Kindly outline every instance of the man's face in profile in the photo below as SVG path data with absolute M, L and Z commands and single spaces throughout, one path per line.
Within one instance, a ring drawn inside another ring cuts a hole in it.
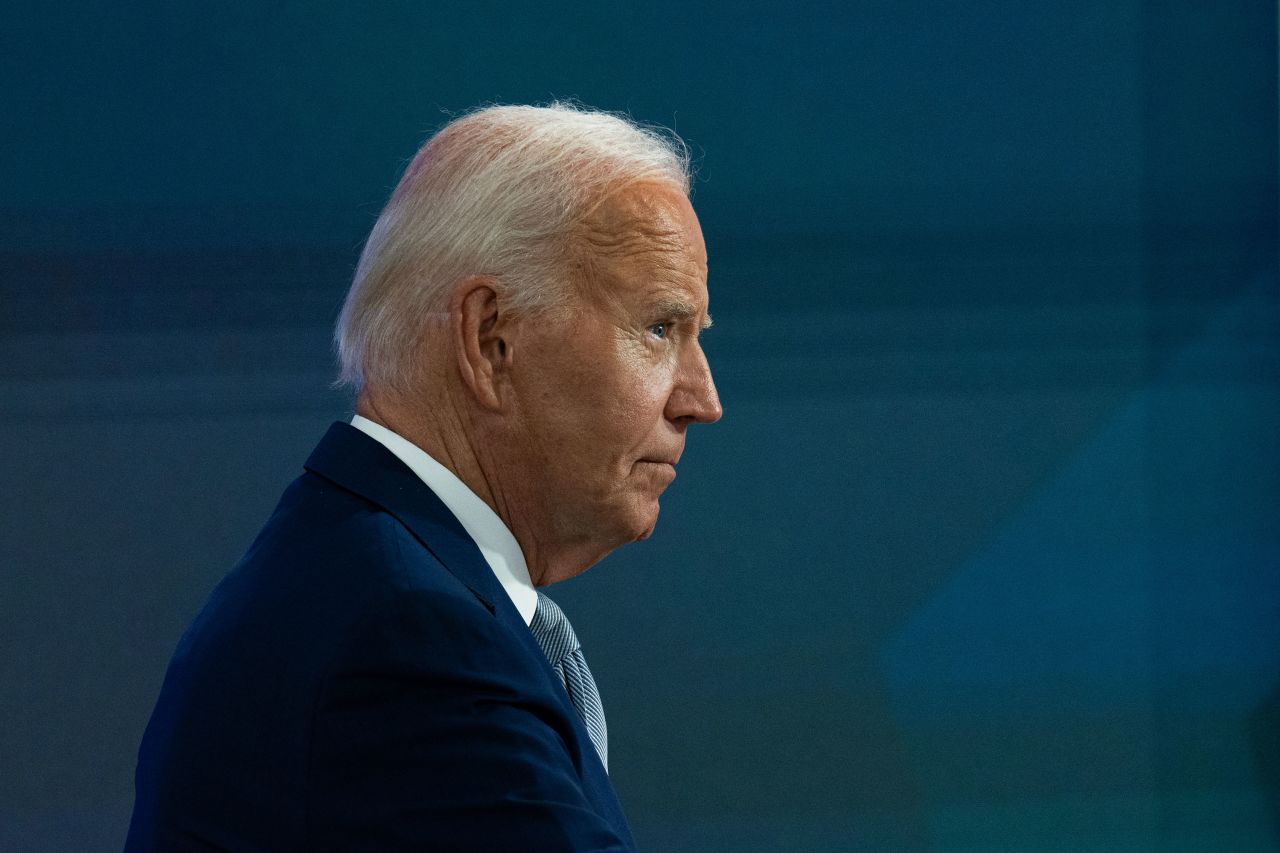
M 524 445 L 515 457 L 528 460 L 533 491 L 541 495 L 544 521 L 561 539 L 607 542 L 610 548 L 649 536 L 657 521 L 660 495 L 674 479 L 689 423 L 712 423 L 722 415 L 717 393 L 698 336 L 709 323 L 706 250 L 697 217 L 682 192 L 654 183 L 631 186 L 605 202 L 589 220 L 578 245 L 583 264 L 577 306 L 568 316 L 532 320 L 533 329 L 521 335 L 512 378 L 518 396 L 517 428 L 508 434 Z

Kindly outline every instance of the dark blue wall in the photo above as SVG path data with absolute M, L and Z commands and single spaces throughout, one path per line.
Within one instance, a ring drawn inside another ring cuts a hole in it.
M 348 416 L 350 401 L 330 391 L 329 331 L 366 232 L 413 150 L 452 113 L 486 102 L 534 102 L 568 96 L 674 127 L 695 147 L 701 171 L 694 198 L 708 238 L 715 328 L 705 339 L 727 411 L 720 425 L 695 431 L 654 540 L 619 552 L 557 593 L 585 641 L 610 715 L 613 777 L 647 851 L 1280 850 L 1280 310 L 1277 264 L 1276 4 L 1268 2 L 878 2 L 853 3 L 468 6 L 398 3 L 87 4 L 9 11 L 1 35 L 0 140 L 0 824 L 0 849 L 118 850 L 131 807 L 134 754 L 176 639 L 215 583 L 237 558 L 330 420 Z

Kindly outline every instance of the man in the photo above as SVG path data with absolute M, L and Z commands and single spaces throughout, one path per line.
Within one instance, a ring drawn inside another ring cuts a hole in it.
M 356 418 L 332 425 L 239 565 L 219 585 L 177 649 L 140 751 L 128 850 L 633 850 L 633 841 L 609 780 L 603 708 L 575 635 L 559 609 L 537 589 L 577 575 L 623 544 L 645 538 L 654 530 L 662 491 L 673 481 L 689 425 L 717 421 L 721 407 L 698 336 L 709 323 L 705 247 L 689 200 L 688 156 L 679 141 L 614 116 L 555 104 L 482 109 L 448 124 L 418 152 L 371 232 L 340 318 L 336 337 L 344 382 L 358 390 Z

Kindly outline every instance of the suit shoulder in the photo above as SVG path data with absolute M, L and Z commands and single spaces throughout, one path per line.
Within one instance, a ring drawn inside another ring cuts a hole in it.
M 282 573 L 305 579 L 310 589 L 329 588 L 346 596 L 349 603 L 372 601 L 394 590 L 418 588 L 457 591 L 458 583 L 428 547 L 424 547 L 395 515 L 373 502 L 309 472 L 292 482 L 263 528 L 233 571 L 263 581 L 283 581 Z
M 289 488 L 244 557 L 218 585 L 177 646 L 140 751 L 137 781 L 141 826 L 220 825 L 232 839 L 237 832 L 274 839 L 270 847 L 288 850 L 303 825 L 302 800 L 316 703 L 332 673 L 370 665 L 393 673 L 421 663 L 421 656 L 406 659 L 405 641 L 418 641 L 420 650 L 441 649 L 448 638 L 483 636 L 493 620 L 476 598 L 393 516 L 376 505 L 310 474 L 301 476 Z M 279 800 L 278 791 L 290 791 L 287 807 L 267 805 Z

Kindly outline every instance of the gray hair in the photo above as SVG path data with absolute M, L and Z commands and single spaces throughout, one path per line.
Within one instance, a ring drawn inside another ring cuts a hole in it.
M 576 229 L 604 199 L 630 184 L 657 180 L 678 186 L 687 196 L 691 187 L 689 148 L 670 130 L 636 123 L 624 116 L 557 101 L 545 106 L 489 106 L 451 121 L 424 144 L 412 160 L 374 226 L 361 255 L 334 334 L 341 372 L 335 385 L 359 389 L 374 384 L 406 388 L 427 316 L 443 309 L 453 285 L 473 274 L 493 276 L 510 312 L 530 312 L 563 308 L 570 302 L 570 240 Z

